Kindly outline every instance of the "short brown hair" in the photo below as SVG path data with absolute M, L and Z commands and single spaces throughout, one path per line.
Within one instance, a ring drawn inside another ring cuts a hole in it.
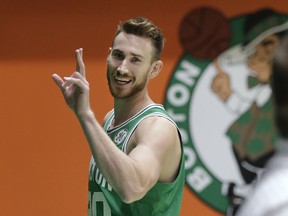
M 164 38 L 162 33 L 160 29 L 153 23 L 149 20 L 143 17 L 135 17 L 124 22 L 120 22 L 117 28 L 117 30 L 115 35 L 116 37 L 119 33 L 124 32 L 128 34 L 132 34 L 137 36 L 146 38 L 150 39 L 155 49 L 155 57 L 158 61 L 160 59 L 161 55 L 164 45 Z

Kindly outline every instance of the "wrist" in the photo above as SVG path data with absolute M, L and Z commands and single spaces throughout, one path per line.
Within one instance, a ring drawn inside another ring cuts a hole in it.
M 93 119 L 95 118 L 94 113 L 91 109 L 89 109 L 87 110 L 82 112 L 76 113 L 75 113 L 77 117 L 80 121 L 88 120 L 89 119 Z

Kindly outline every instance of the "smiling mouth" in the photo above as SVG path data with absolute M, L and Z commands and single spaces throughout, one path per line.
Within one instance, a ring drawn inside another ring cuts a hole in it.
M 130 79 L 123 77 L 115 76 L 114 79 L 116 82 L 117 83 L 122 85 L 127 84 L 131 82 L 131 79 Z

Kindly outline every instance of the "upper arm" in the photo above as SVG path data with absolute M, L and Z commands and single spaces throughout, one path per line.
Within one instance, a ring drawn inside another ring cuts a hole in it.
M 174 124 L 165 118 L 160 117 L 149 117 L 141 122 L 134 132 L 133 137 L 129 145 L 134 143 L 135 147 L 129 153 L 129 157 L 138 162 L 139 162 L 143 177 L 144 178 L 153 185 L 158 181 L 169 182 L 173 181 L 177 175 L 180 162 L 181 158 L 181 145 L 177 129 Z

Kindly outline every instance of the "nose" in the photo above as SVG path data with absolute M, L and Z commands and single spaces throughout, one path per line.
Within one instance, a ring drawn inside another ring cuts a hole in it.
M 128 66 L 127 68 L 128 64 L 128 63 L 126 59 L 122 60 L 124 61 L 121 61 L 120 65 L 118 66 L 117 71 L 118 72 L 121 74 L 124 74 L 128 72 Z

